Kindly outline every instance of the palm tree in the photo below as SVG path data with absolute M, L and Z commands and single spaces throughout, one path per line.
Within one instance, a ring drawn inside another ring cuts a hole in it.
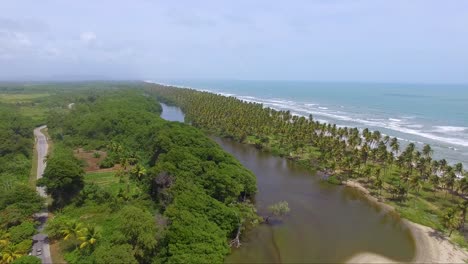
M 462 232 L 464 231 L 465 227 L 465 220 L 468 207 L 468 202 L 467 200 L 463 200 L 463 201 L 457 204 L 457 208 L 460 212 L 460 227 L 459 227 Z
M 434 197 L 436 193 L 438 188 L 439 182 L 439 176 L 438 176 L 434 174 L 432 174 L 429 179 L 429 180 L 433 186 L 433 187 Z
M 433 151 L 430 145 L 429 144 L 425 144 L 427 145 L 424 145 L 423 150 L 423 154 L 425 158 L 428 158 L 432 156 Z
M 456 176 L 454 171 L 449 171 L 445 177 L 444 178 L 444 182 L 446 186 L 446 188 L 452 191 L 453 191 L 455 183 Z
M 84 229 L 82 226 L 82 224 L 77 222 L 78 221 L 70 221 L 72 222 L 68 222 L 67 225 L 62 231 L 63 237 L 64 235 L 64 240 L 72 239 L 74 238 L 78 238 L 81 234 L 81 233 Z
M 448 229 L 449 233 L 449 238 L 455 229 L 459 227 L 460 223 L 460 213 L 455 210 L 456 209 L 450 208 L 446 210 L 446 211 L 441 217 L 441 222 L 446 229 Z
M 399 143 L 397 138 L 395 137 L 391 139 L 390 145 L 391 149 L 395 156 L 398 156 L 400 148 L 400 143 Z
M 81 233 L 81 236 L 77 238 L 82 242 L 80 245 L 80 250 L 89 246 L 94 247 L 96 243 L 100 238 L 101 236 L 99 231 L 93 226 L 92 226 L 88 228 L 84 228 Z
M 420 177 L 415 175 L 409 179 L 409 184 L 410 188 L 416 191 L 416 193 L 419 193 L 419 191 L 422 187 L 422 183 L 420 179 Z
M 140 180 L 143 176 L 145 176 L 147 172 L 145 167 L 138 163 L 138 164 L 134 166 L 132 170 L 132 174 L 138 179 Z
M 383 187 L 383 182 L 381 178 L 382 177 L 376 177 L 375 181 L 374 182 L 374 187 L 378 189 L 379 191 L 379 196 L 381 195 L 381 191 Z
M 10 241 L 10 237 L 11 237 L 9 233 L 6 230 L 0 229 L 0 247 L 4 247 L 8 245 Z
M 11 245 L 3 249 L 2 250 L 2 263 L 6 263 L 7 264 L 11 263 L 17 259 L 21 257 L 26 253 L 21 251 L 16 247 L 17 246 Z
M 456 172 L 458 176 L 462 176 L 463 174 L 463 165 L 462 163 L 458 163 L 456 164 L 455 165 L 455 172 Z

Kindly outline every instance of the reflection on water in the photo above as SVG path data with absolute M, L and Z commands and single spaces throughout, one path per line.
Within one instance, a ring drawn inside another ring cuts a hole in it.
M 264 263 L 293 262 L 297 263 L 326 262 L 342 262 L 360 252 L 373 252 L 400 261 L 409 261 L 413 258 L 415 249 L 414 241 L 409 231 L 396 214 L 388 212 L 381 207 L 365 198 L 360 192 L 352 188 L 330 185 L 320 181 L 309 172 L 288 161 L 257 150 L 251 146 L 241 144 L 225 139 L 214 138 L 218 143 L 227 151 L 235 156 L 245 166 L 256 174 L 259 191 L 256 197 L 256 205 L 260 214 L 266 214 L 266 210 L 269 205 L 283 200 L 288 201 L 291 211 L 280 225 L 263 225 L 243 235 L 243 246 L 239 249 L 234 249 L 231 255 L 227 257 L 226 262 L 237 263 Z M 183 120 L 183 114 L 179 112 L 178 120 Z
M 401 222 L 397 215 L 382 209 L 381 207 L 365 198 L 359 191 L 352 188 L 330 185 L 320 181 L 308 172 L 293 163 L 281 158 L 273 157 L 250 146 L 236 143 L 225 139 L 215 139 L 223 148 L 235 156 L 247 167 L 254 172 L 257 177 L 259 192 L 256 197 L 256 203 L 260 213 L 265 215 L 268 205 L 283 200 L 288 201 L 291 209 L 290 215 L 284 219 L 283 224 L 272 226 L 264 225 L 252 231 L 245 236 L 246 240 L 241 248 L 233 251 L 226 261 L 231 262 L 255 263 L 282 262 L 308 263 L 313 262 L 342 262 L 357 253 L 368 251 L 401 261 L 408 261 L 413 258 L 415 245 L 409 230 Z
M 162 118 L 166 120 L 173 121 L 184 122 L 184 115 L 180 108 L 172 106 L 169 106 L 165 104 L 161 104 L 163 111 L 161 115 Z

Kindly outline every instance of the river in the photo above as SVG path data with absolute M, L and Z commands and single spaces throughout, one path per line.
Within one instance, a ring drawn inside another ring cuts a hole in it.
M 357 190 L 348 187 L 331 185 L 321 181 L 312 173 L 283 158 L 275 157 L 268 153 L 260 151 L 252 146 L 238 143 L 231 140 L 214 137 L 213 139 L 226 151 L 232 154 L 246 167 L 256 174 L 259 192 L 256 196 L 256 206 L 260 214 L 265 215 L 267 206 L 280 201 L 287 201 L 291 209 L 290 213 L 279 223 L 272 225 L 261 225 L 257 228 L 245 234 L 242 239 L 243 244 L 241 248 L 233 250 L 231 255 L 226 258 L 226 263 L 306 263 L 343 262 L 357 254 L 367 252 L 378 254 L 399 261 L 411 261 L 415 253 L 415 247 L 414 240 L 409 230 L 395 213 L 387 211 L 369 200 Z M 182 121 L 184 117 L 182 111 L 176 107 L 163 105 L 163 118 L 172 121 Z

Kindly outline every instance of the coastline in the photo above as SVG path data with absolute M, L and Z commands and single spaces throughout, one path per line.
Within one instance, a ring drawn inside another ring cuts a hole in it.
M 468 259 L 468 251 L 452 243 L 445 234 L 426 226 L 412 222 L 407 219 L 402 219 L 404 225 L 406 225 L 410 230 L 415 241 L 416 251 L 415 256 L 412 261 L 412 263 L 465 263 Z M 398 262 L 380 255 L 368 252 L 360 253 L 350 258 L 346 263 L 398 263 Z M 392 206 L 385 203 L 370 194 L 369 190 L 358 182 L 353 180 L 349 180 L 343 183 L 346 186 L 360 190 L 369 200 L 378 204 L 384 209 L 397 212 Z
M 292 106 L 287 104 L 289 99 L 279 98 L 271 98 L 257 97 L 244 94 L 237 94 L 232 91 L 216 90 L 211 87 L 204 87 L 193 84 L 174 84 L 148 80 L 143 80 L 144 83 L 160 85 L 166 87 L 173 87 L 183 89 L 190 89 L 201 92 L 206 92 L 227 97 L 233 97 L 246 102 L 251 102 L 260 104 L 278 111 L 291 111 L 291 115 L 301 117 L 308 117 L 309 113 L 313 115 L 315 120 L 324 123 L 336 124 L 339 127 L 356 127 L 360 129 L 368 128 L 372 131 L 380 131 L 383 135 L 387 135 L 398 138 L 402 145 L 413 143 L 422 148 L 424 144 L 430 144 L 434 149 L 434 158 L 439 159 L 447 159 L 450 164 L 462 163 L 466 167 L 468 167 L 467 159 L 459 158 L 468 154 L 468 142 L 461 139 L 455 139 L 453 135 L 441 135 L 436 133 L 452 131 L 459 129 L 468 129 L 465 125 L 450 126 L 446 124 L 435 123 L 427 126 L 433 126 L 431 131 L 429 128 L 419 131 L 415 127 L 422 126 L 421 124 L 412 124 L 414 127 L 400 127 L 400 125 L 405 123 L 404 116 L 409 116 L 410 119 L 414 118 L 410 115 L 401 114 L 404 117 L 396 117 L 392 116 L 384 119 L 391 123 L 382 126 L 380 118 L 377 117 L 363 120 L 358 124 L 350 124 L 348 121 L 356 118 L 348 116 L 335 116 L 327 111 L 334 110 L 327 105 L 323 107 L 318 107 L 323 103 L 319 102 L 299 102 L 301 106 Z M 319 109 L 310 109 L 305 112 L 302 111 L 310 105 Z M 337 108 L 336 111 L 341 112 L 343 108 Z M 285 104 L 280 107 L 279 104 Z M 436 134 L 432 134 L 435 130 Z
M 410 262 L 419 263 L 465 263 L 465 260 L 468 260 L 468 253 L 465 249 L 453 244 L 443 233 L 435 230 L 435 229 L 412 222 L 407 219 L 402 219 L 405 226 L 409 228 L 414 238 L 416 247 L 414 259 Z M 396 263 L 396 261 L 368 252 L 363 252 L 355 255 L 349 259 L 348 263 Z M 385 210 L 390 210 L 398 212 L 393 206 L 386 203 L 373 196 L 367 188 L 355 181 L 348 181 L 345 184 L 351 187 L 356 188 L 363 192 L 368 199 L 379 204 Z M 254 145 L 255 142 L 247 140 L 244 144 Z M 303 157 L 304 155 L 298 155 L 299 157 Z M 291 156 L 294 154 L 288 154 Z

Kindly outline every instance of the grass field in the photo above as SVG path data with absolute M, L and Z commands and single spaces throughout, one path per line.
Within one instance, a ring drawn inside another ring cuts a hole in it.
M 36 99 L 46 97 L 50 95 L 47 93 L 0 93 L 0 103 L 12 104 L 16 107 L 18 112 L 25 116 L 30 117 L 34 121 L 35 125 L 39 125 L 44 123 L 47 110 L 43 105 L 36 103 Z
M 138 188 L 133 182 L 129 181 L 128 176 L 122 176 L 121 178 L 117 177 L 115 172 L 90 172 L 85 175 L 85 183 L 93 183 L 107 190 L 113 194 L 117 194 L 121 189 L 126 191 L 128 183 L 129 193 L 137 193 Z
M 45 93 L 0 93 L 0 102 L 7 103 L 15 103 L 13 104 L 19 103 L 23 104 L 24 103 L 30 103 L 39 98 L 49 96 L 49 94 Z

